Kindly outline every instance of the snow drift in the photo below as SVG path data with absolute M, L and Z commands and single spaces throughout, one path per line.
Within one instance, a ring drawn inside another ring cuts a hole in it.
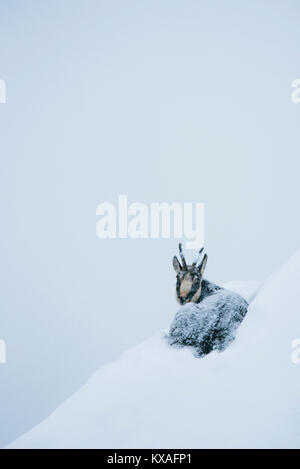
M 66 401 L 46 420 L 12 444 L 9 448 L 300 448 L 300 365 L 295 365 L 291 360 L 291 342 L 300 335 L 300 296 L 299 292 L 300 268 L 300 250 L 280 269 L 265 282 L 250 305 L 248 312 L 237 332 L 235 341 L 222 353 L 215 351 L 201 359 L 194 358 L 190 348 L 175 349 L 169 346 L 161 332 L 122 355 L 119 360 L 102 368 L 74 395 Z M 256 285 L 240 283 L 225 285 L 246 297 L 248 301 L 255 296 Z

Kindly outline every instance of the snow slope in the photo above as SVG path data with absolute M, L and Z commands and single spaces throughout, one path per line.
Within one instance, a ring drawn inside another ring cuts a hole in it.
M 300 366 L 291 363 L 292 340 L 300 336 L 300 250 L 264 283 L 250 305 L 248 313 L 238 331 L 236 340 L 222 353 L 214 352 L 201 359 L 194 358 L 190 348 L 175 349 L 168 346 L 160 332 L 140 345 L 123 354 L 119 360 L 102 368 L 74 395 L 62 404 L 49 418 L 13 443 L 9 448 L 300 448 Z M 252 299 L 258 284 L 237 282 L 225 285 Z

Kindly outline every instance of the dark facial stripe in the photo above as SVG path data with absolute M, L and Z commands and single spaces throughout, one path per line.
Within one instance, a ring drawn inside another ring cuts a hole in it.
M 178 275 L 177 274 L 176 288 L 176 292 L 178 300 L 180 301 L 180 280 Z
M 177 275 L 176 288 L 176 292 L 178 301 L 182 304 L 192 299 L 199 289 L 201 285 L 201 283 L 202 277 L 198 276 L 197 275 L 196 280 L 192 285 L 192 287 L 187 296 L 183 299 L 182 298 L 180 294 L 180 289 L 181 283 L 179 275 Z
M 198 290 L 200 286 L 201 281 L 200 277 L 195 277 L 197 278 L 196 282 L 194 282 L 190 291 L 186 298 L 186 299 L 190 300 L 196 293 Z

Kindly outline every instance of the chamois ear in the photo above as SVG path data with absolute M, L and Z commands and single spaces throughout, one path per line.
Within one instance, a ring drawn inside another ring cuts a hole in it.
M 173 259 L 173 265 L 174 269 L 177 273 L 181 272 L 182 268 L 181 265 L 178 260 L 176 256 L 174 256 Z
M 208 258 L 207 254 L 205 254 L 202 261 L 198 267 L 198 271 L 199 271 L 201 276 L 203 276 L 204 270 L 205 270 Z

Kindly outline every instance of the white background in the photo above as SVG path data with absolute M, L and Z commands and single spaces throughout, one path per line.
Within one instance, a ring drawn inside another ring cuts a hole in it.
M 176 309 L 171 259 L 178 247 L 175 240 L 120 240 L 100 241 L 96 236 L 96 206 L 103 201 L 116 202 L 119 194 L 126 193 L 130 202 L 204 202 L 206 207 L 205 237 L 209 257 L 207 276 L 214 281 L 263 279 L 299 246 L 299 136 L 300 106 L 291 102 L 291 82 L 300 76 L 300 7 L 297 1 L 98 1 L 55 0 L 50 2 L 13 0 L 0 5 L 0 76 L 7 84 L 7 103 L 0 105 L 0 189 L 1 193 L 0 336 L 7 343 L 7 365 L 0 365 L 0 444 L 5 444 L 47 416 L 59 403 L 82 385 L 90 374 L 102 364 L 116 358 L 121 351 L 168 325 Z

